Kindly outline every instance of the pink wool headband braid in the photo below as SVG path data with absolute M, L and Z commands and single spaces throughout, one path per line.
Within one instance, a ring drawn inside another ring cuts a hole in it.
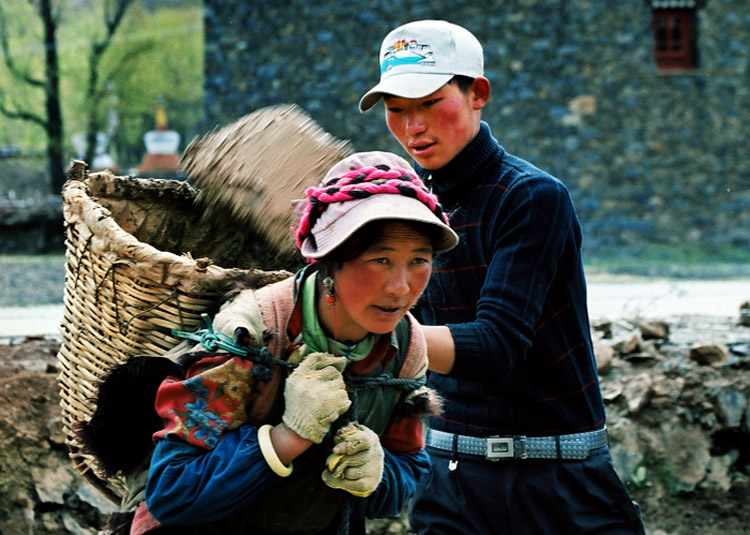
M 306 194 L 308 200 L 299 224 L 296 230 L 296 240 L 299 248 L 309 235 L 317 220 L 329 204 L 361 199 L 378 194 L 398 194 L 413 198 L 423 203 L 441 220 L 448 224 L 448 219 L 438 201 L 436 196 L 430 193 L 418 176 L 408 170 L 396 167 L 391 168 L 385 165 L 366 167 L 347 172 L 332 185 L 317 188 L 313 187 L 307 189 Z

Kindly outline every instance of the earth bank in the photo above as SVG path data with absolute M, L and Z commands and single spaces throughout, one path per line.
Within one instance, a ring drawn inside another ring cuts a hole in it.
M 640 504 L 649 535 L 737 535 L 745 533 L 750 522 L 750 371 L 750 329 L 729 318 L 690 318 L 643 324 L 623 320 L 594 325 L 602 389 L 606 399 L 612 451 L 618 473 L 627 484 L 633 498 Z M 31 337 L 0 345 L 0 531 L 3 535 L 52 534 L 96 534 L 114 505 L 105 499 L 74 470 L 69 460 L 61 429 L 56 354 L 61 342 L 53 338 Z M 404 517 L 369 523 L 368 533 L 380 535 L 404 535 L 410 533 Z

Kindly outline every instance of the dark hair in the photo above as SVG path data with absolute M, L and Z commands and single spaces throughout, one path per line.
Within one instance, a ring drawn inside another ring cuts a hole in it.
M 434 225 L 420 222 L 396 219 L 373 220 L 356 231 L 346 240 L 332 251 L 318 261 L 329 270 L 353 259 L 365 252 L 369 247 L 381 238 L 384 226 L 390 222 L 397 222 L 402 223 L 430 240 L 433 249 L 437 249 L 442 237 L 442 231 Z
M 474 78 L 462 75 L 456 75 L 447 83 L 456 83 L 456 84 L 462 92 L 466 94 L 469 90 L 474 80 Z

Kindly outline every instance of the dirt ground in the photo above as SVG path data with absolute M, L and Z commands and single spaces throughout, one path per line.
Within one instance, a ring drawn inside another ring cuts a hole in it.
M 659 460 L 656 447 L 641 464 L 649 473 L 644 477 L 631 477 L 627 483 L 632 496 L 640 504 L 649 535 L 737 535 L 750 533 L 750 453 L 747 400 L 750 396 L 750 356 L 745 354 L 750 343 L 750 328 L 736 325 L 715 325 L 713 330 L 704 324 L 699 330 L 674 325 L 672 337 L 678 342 L 661 346 L 657 353 L 650 352 L 645 344 L 627 359 L 617 344 L 612 370 L 602 376 L 602 389 L 608 396 L 607 409 L 614 438 L 623 422 L 636 421 L 645 429 L 656 429 L 678 414 L 690 413 L 713 438 L 709 455 L 734 459 L 723 480 L 710 473 L 690 491 L 679 490 Z M 29 338 L 0 346 L 0 531 L 1 535 L 78 533 L 94 535 L 112 506 L 84 484 L 69 462 L 60 423 L 57 352 L 60 341 L 47 338 Z M 730 363 L 723 366 L 698 366 L 685 356 L 692 338 L 706 336 L 722 337 L 735 350 Z M 731 387 L 745 396 L 745 405 L 740 404 L 742 422 L 735 430 L 719 429 L 715 420 L 724 416 L 712 416 L 715 391 Z M 409 534 L 407 522 L 402 518 L 371 523 L 367 531 L 372 534 Z M 626 392 L 641 381 L 645 373 L 656 381 L 648 400 L 634 412 L 634 395 Z M 612 396 L 618 388 L 627 394 Z M 674 386 L 680 385 L 679 396 Z

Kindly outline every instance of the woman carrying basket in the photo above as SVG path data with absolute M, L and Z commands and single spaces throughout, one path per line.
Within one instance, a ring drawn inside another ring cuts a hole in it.
M 427 361 L 426 345 L 418 323 L 408 314 L 431 278 L 433 255 L 454 247 L 458 240 L 435 197 L 430 194 L 406 161 L 388 152 L 357 153 L 339 162 L 328 173 L 319 188 L 309 188 L 296 234 L 300 251 L 311 263 L 291 278 L 256 290 L 239 290 L 215 314 L 211 328 L 238 347 L 254 349 L 262 356 L 254 359 L 198 345 L 181 358 L 185 376 L 167 378 L 159 388 L 155 405 L 166 426 L 156 436 L 144 501 L 139 505 L 131 533 L 283 533 L 306 534 L 364 533 L 364 519 L 397 515 L 413 492 L 418 477 L 429 469 L 429 458 L 423 451 L 421 416 L 436 404 L 424 384 Z

